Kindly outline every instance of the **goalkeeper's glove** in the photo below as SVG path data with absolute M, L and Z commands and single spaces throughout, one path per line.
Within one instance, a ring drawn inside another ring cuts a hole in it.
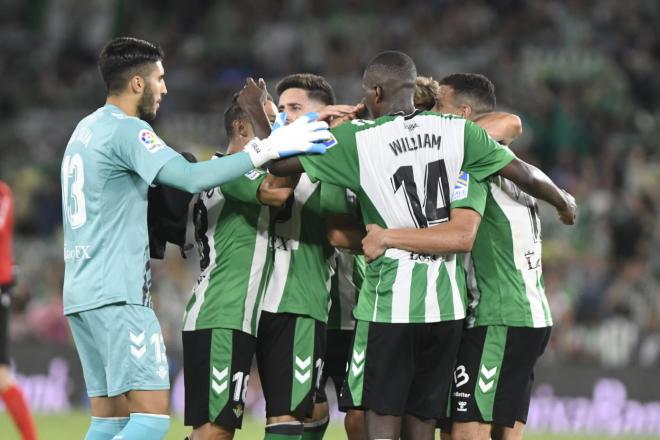
M 248 153 L 255 168 L 260 167 L 268 161 L 292 156 L 300 154 L 323 154 L 328 147 L 322 143 L 332 138 L 327 123 L 322 121 L 314 121 L 318 117 L 318 113 L 308 113 L 290 124 L 272 131 L 269 137 L 261 140 L 254 138 L 243 149 Z

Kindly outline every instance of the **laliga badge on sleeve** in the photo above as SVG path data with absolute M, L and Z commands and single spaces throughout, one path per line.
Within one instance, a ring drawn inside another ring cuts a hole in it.
M 325 149 L 335 146 L 338 142 L 332 133 L 330 133 L 331 138 L 326 140 L 321 144 L 323 145 L 327 148 Z
M 150 153 L 154 153 L 164 148 L 164 144 L 160 138 L 152 131 L 144 129 L 139 132 L 138 137 L 140 141 Z
M 253 169 L 244 174 L 245 177 L 251 180 L 255 180 L 263 174 L 264 174 L 264 171 L 256 169 Z
M 468 197 L 469 179 L 471 178 L 467 172 L 461 172 L 457 180 L 452 193 L 451 202 L 464 199 Z

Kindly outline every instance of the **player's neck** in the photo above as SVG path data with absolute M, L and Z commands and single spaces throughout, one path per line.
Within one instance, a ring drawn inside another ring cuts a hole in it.
M 376 117 L 393 114 L 403 112 L 405 115 L 412 114 L 415 110 L 414 102 L 410 99 L 402 99 L 394 99 L 384 105 L 380 115 Z
M 106 100 L 106 105 L 113 105 L 121 109 L 126 115 L 130 116 L 137 117 L 138 114 L 137 109 L 137 105 L 131 100 L 126 99 L 123 95 L 109 95 Z
M 227 149 L 227 154 L 231 154 L 236 153 L 242 151 L 247 144 L 250 140 L 250 138 L 240 137 L 236 138 L 231 138 L 228 144 Z

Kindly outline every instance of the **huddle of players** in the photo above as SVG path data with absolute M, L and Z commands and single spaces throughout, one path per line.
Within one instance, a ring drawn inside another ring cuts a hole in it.
M 202 271 L 193 289 L 193 294 L 186 308 L 183 327 L 184 371 L 186 390 L 185 423 L 194 427 L 193 437 L 209 435 L 229 436 L 241 423 L 252 358 L 256 353 L 267 412 L 266 438 L 300 438 L 305 428 L 305 438 L 322 438 L 328 423 L 328 407 L 323 394 L 315 395 L 327 379 L 326 370 L 339 388 L 348 355 L 352 322 L 350 311 L 356 295 L 352 274 L 364 270 L 363 258 L 336 251 L 327 238 L 326 218 L 358 215 L 354 200 L 344 188 L 312 181 L 306 174 L 281 179 L 256 169 L 236 180 L 199 195 L 194 206 L 194 220 Z M 325 79 L 310 73 L 286 77 L 277 86 L 280 110 L 286 111 L 287 121 L 276 120 L 277 109 L 269 96 L 262 106 L 271 123 L 291 122 L 309 111 L 349 116 L 358 108 L 352 106 L 335 106 L 334 92 Z M 256 133 L 236 96 L 225 113 L 225 126 L 229 140 L 228 155 L 239 151 Z M 336 356 L 325 357 L 327 327 L 330 350 L 340 351 Z M 317 416 L 303 425 L 302 418 Z M 327 310 L 332 292 L 333 308 Z
M 202 269 L 184 315 L 185 424 L 194 428 L 191 438 L 230 438 L 241 423 L 252 358 L 256 354 L 266 405 L 266 439 L 321 439 L 328 424 L 328 407 L 324 392 L 327 377 L 333 378 L 349 439 L 372 438 L 432 438 L 437 420 L 451 438 L 521 438 L 528 409 L 535 362 L 545 349 L 552 324 L 541 275 L 541 239 L 536 200 L 496 173 L 516 157 L 507 148 L 499 147 L 467 119 L 477 122 L 497 141 L 507 144 L 520 134 L 520 120 L 513 115 L 495 112 L 494 86 L 483 75 L 453 74 L 439 82 L 418 77 L 415 107 L 440 113 L 392 108 L 375 112 L 366 99 L 374 120 L 355 119 L 360 107 L 336 106 L 333 89 L 322 76 L 295 73 L 278 82 L 279 108 L 290 122 L 310 110 L 337 116 L 332 133 L 339 143 L 318 159 L 312 156 L 299 159 L 306 173 L 281 177 L 256 169 L 239 178 L 198 195 L 194 208 L 194 222 Z M 379 200 L 367 181 L 382 170 L 361 157 L 377 145 L 393 152 L 396 158 L 417 153 L 433 160 L 441 148 L 447 148 L 445 137 L 461 150 L 421 165 L 421 172 L 402 162 L 391 178 L 391 193 Z M 241 108 L 238 94 L 224 114 L 230 154 L 240 151 L 256 134 L 256 116 Z M 398 73 L 411 74 L 410 59 L 394 51 L 365 73 L 365 90 L 379 79 L 385 84 Z M 277 115 L 277 108 L 261 83 L 263 109 L 274 129 L 283 122 Z M 364 276 L 376 296 L 365 301 L 352 315 Z M 365 232 L 356 232 L 356 226 L 371 222 L 363 245 L 367 260 L 332 245 L 360 249 Z M 448 238 L 436 244 L 412 235 L 424 228 Z M 425 201 L 420 203 L 415 183 L 426 183 Z M 360 190 L 369 206 L 359 206 Z M 442 139 L 428 136 L 433 132 L 442 133 Z M 400 209 L 403 199 L 410 210 Z M 399 220 L 413 216 L 413 223 Z

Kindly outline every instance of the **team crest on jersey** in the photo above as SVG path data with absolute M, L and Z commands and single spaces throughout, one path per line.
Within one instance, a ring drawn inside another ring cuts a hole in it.
M 264 173 L 260 171 L 255 169 L 253 169 L 244 174 L 244 176 L 251 180 L 255 180 Z
M 469 181 L 470 175 L 466 172 L 461 172 L 457 180 L 453 190 L 451 200 L 455 201 L 464 199 L 468 197 L 468 193 Z
M 324 141 L 323 144 L 326 148 L 330 148 L 337 144 L 338 142 L 332 133 L 330 133 L 330 138 Z
M 160 138 L 152 131 L 144 129 L 139 132 L 138 137 L 140 141 L 150 153 L 154 153 L 164 148 L 164 145 Z

